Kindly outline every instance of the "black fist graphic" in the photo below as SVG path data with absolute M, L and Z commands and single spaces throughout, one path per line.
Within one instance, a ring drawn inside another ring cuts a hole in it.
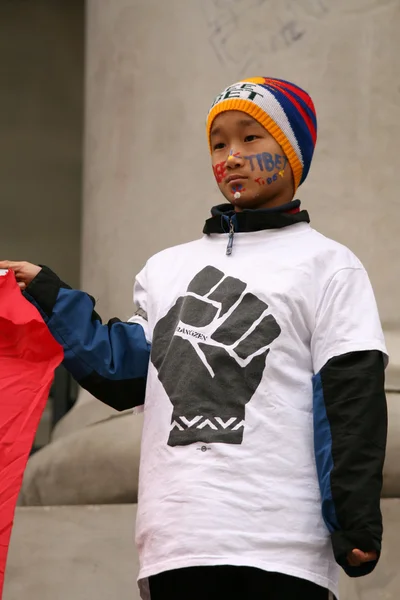
M 154 330 L 151 359 L 158 372 L 159 378 L 173 406 L 170 434 L 168 444 L 172 446 L 191 444 L 195 442 L 241 444 L 243 437 L 245 406 L 251 399 L 261 380 L 270 345 L 279 335 L 281 330 L 274 317 L 268 313 L 268 305 L 253 294 L 245 292 L 246 284 L 240 280 L 226 275 L 210 265 L 197 274 L 191 282 L 185 296 L 179 298 L 175 304 L 157 324 Z

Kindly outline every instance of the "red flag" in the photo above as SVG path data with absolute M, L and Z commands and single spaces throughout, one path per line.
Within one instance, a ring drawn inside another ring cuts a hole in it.
M 37 309 L 24 298 L 16 282 L 14 272 L 10 271 L 5 275 L 0 277 L 0 599 L 2 594 L 7 555 L 16 504 L 29 454 L 32 447 L 41 416 L 46 404 L 56 368 L 63 360 L 63 349 L 52 336 Z

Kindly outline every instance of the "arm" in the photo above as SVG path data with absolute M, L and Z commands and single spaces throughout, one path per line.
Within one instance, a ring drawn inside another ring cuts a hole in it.
M 330 359 L 313 379 L 314 411 L 314 435 L 316 462 L 322 498 L 322 511 L 325 522 L 330 532 L 335 558 L 349 576 L 357 577 L 371 573 L 378 561 L 367 562 L 357 567 L 348 565 L 347 556 L 356 548 L 368 553 L 375 549 L 379 560 L 382 534 L 382 518 L 380 508 L 380 497 L 382 486 L 382 473 L 385 454 L 387 427 L 387 411 L 384 387 L 384 364 L 382 352 L 375 350 L 348 353 Z
M 334 275 L 324 291 L 316 313 L 316 323 L 312 338 L 312 351 L 314 366 L 313 388 L 315 456 L 322 500 L 322 513 L 331 536 L 335 558 L 349 576 L 356 577 L 370 573 L 376 565 L 380 555 L 382 532 L 382 518 L 380 510 L 380 499 L 387 430 L 387 411 L 384 387 L 384 371 L 386 359 L 386 351 L 374 295 L 366 272 L 362 267 L 343 269 Z M 352 567 L 352 552 L 356 549 L 370 553 L 376 552 L 375 559 Z
M 111 319 L 107 325 L 103 325 L 99 316 L 94 310 L 95 302 L 92 297 L 80 291 L 72 289 L 60 280 L 58 276 L 47 267 L 43 267 L 26 288 L 24 293 L 27 299 L 38 308 L 54 337 L 64 348 L 64 365 L 80 385 L 106 404 L 121 411 L 143 404 L 150 350 L 142 325 L 137 323 L 124 323 L 117 319 Z

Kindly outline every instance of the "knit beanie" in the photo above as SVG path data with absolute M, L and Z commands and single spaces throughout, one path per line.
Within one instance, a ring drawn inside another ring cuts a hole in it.
M 259 122 L 274 138 L 282 148 L 288 160 L 293 172 L 295 189 L 305 180 L 309 170 L 317 137 L 317 125 L 315 107 L 309 95 L 304 90 L 293 84 L 284 80 L 264 77 L 257 77 L 243 80 L 228 87 L 220 94 L 215 99 L 207 117 L 207 136 L 211 151 L 210 133 L 213 122 L 217 115 L 228 110 L 238 110 L 246 113 Z

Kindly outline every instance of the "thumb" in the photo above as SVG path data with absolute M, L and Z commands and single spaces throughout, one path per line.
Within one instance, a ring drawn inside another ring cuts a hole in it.
M 361 563 L 363 563 L 373 561 L 377 559 L 377 553 L 374 551 L 368 552 L 364 552 L 359 549 L 353 549 L 351 553 L 351 556 L 357 561 Z

